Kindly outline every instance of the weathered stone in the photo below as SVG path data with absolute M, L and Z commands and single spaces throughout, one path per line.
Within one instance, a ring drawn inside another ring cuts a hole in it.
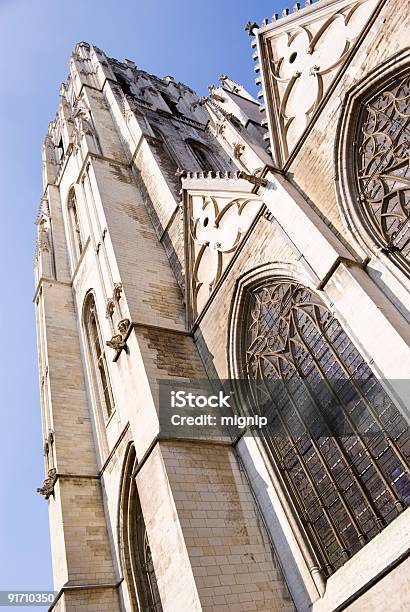
M 61 90 L 61 102 L 48 130 L 43 151 L 44 194 L 38 220 L 35 295 L 46 479 L 39 491 L 48 499 L 55 589 L 60 593 L 54 610 L 135 610 L 135 590 L 148 566 L 164 611 L 275 610 L 389 609 L 402 607 L 406 596 L 402 565 L 409 542 L 408 511 L 403 512 L 327 580 L 309 537 L 281 480 L 279 465 L 253 436 L 245 436 L 231 444 L 227 439 L 170 439 L 159 436 L 159 390 L 162 379 L 177 383 L 246 375 L 236 356 L 245 332 L 244 310 L 237 306 L 242 283 L 268 269 L 272 278 L 293 279 L 314 291 L 338 319 L 377 377 L 410 379 L 410 338 L 405 316 L 410 309 L 409 278 L 376 250 L 367 253 L 346 221 L 343 198 L 336 195 L 334 150 L 342 101 L 347 91 L 403 48 L 405 40 L 405 6 L 389 0 L 367 31 L 363 11 L 374 4 L 369 0 L 351 10 L 350 0 L 309 5 L 269 24 L 247 24 L 260 48 L 273 44 L 274 60 L 302 53 L 294 41 L 308 29 L 318 47 L 325 42 L 338 62 L 325 74 L 312 55 L 307 78 L 324 81 L 316 107 L 308 110 L 307 125 L 283 123 L 299 115 L 285 114 L 283 84 L 277 84 L 279 98 L 264 90 L 272 150 L 266 148 L 263 107 L 240 85 L 224 74 L 205 99 L 171 77 L 159 78 L 138 68 L 132 61 L 119 62 L 88 43 L 78 43 L 70 62 L 70 78 Z M 349 59 L 337 46 L 346 33 L 350 49 L 361 33 L 360 44 Z M 386 381 L 386 386 L 397 404 L 406 404 L 405 392 Z M 271 88 L 271 67 L 261 58 L 262 85 Z

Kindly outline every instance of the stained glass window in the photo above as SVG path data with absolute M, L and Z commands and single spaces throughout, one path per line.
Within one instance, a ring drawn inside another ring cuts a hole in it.
M 270 280 L 248 292 L 244 352 L 244 375 L 249 379 L 253 409 L 269 417 L 265 443 L 289 493 L 297 513 L 317 553 L 326 575 L 330 575 L 395 518 L 410 502 L 410 482 L 408 469 L 409 443 L 407 424 L 399 411 L 337 320 L 314 292 L 296 282 Z
M 375 239 L 385 251 L 410 272 L 410 74 L 404 78 L 396 79 L 391 85 L 375 95 L 363 104 L 357 147 L 357 178 L 359 195 L 358 200 L 360 211 Z

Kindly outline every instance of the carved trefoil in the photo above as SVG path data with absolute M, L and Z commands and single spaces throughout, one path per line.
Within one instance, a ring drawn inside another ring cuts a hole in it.
M 223 193 L 195 193 L 187 194 L 186 201 L 186 207 L 188 275 L 188 290 L 191 301 L 191 313 L 193 321 L 200 314 L 241 245 L 255 218 L 260 210 L 262 203 L 261 199 L 251 193 L 245 194 Z
M 364 0 L 357 2 L 350 0 L 342 0 L 319 8 L 315 5 L 262 28 L 258 32 L 263 78 L 271 141 L 274 146 L 277 163 L 283 165 L 300 139 L 327 91 L 342 67 L 377 3 L 377 0 Z

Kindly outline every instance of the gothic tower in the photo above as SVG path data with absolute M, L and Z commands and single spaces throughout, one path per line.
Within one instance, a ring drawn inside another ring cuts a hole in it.
M 43 194 L 38 219 L 35 296 L 46 479 L 39 491 L 48 499 L 55 591 L 54 610 L 191 612 L 203 610 L 260 611 L 398 610 L 406 607 L 409 537 L 408 415 L 410 367 L 409 182 L 410 53 L 405 48 L 405 6 L 392 0 L 324 0 L 260 25 L 248 23 L 264 107 L 226 74 L 203 98 L 171 76 L 155 77 L 128 60 L 119 62 L 87 42 L 78 43 L 70 59 L 70 71 L 43 146 Z M 226 379 L 245 382 L 234 387 L 240 414 L 266 416 L 268 427 L 259 435 L 250 429 L 231 435 L 210 436 L 203 429 L 183 435 L 163 435 L 161 415 L 164 385 L 173 389 Z

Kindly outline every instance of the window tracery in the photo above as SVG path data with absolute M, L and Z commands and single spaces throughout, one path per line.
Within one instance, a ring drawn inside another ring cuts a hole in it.
M 242 350 L 243 375 L 250 381 L 251 404 L 258 412 L 268 416 L 268 432 L 264 441 L 292 499 L 296 511 L 316 551 L 326 575 L 330 575 L 397 516 L 410 502 L 409 456 L 410 452 L 407 424 L 337 320 L 313 291 L 293 281 L 269 279 L 247 291 L 245 321 L 246 328 Z
M 410 272 L 410 73 L 395 81 L 364 103 L 362 107 L 356 159 L 356 178 L 359 195 L 358 206 L 376 242 L 380 244 L 385 252 L 390 254 Z
M 195 192 L 189 195 L 188 206 L 190 269 L 190 288 L 192 299 L 193 317 L 195 318 L 203 309 L 241 245 L 250 228 L 261 208 L 262 202 L 257 197 L 244 194 L 240 197 L 233 198 L 231 193 L 220 193 L 216 196 Z

